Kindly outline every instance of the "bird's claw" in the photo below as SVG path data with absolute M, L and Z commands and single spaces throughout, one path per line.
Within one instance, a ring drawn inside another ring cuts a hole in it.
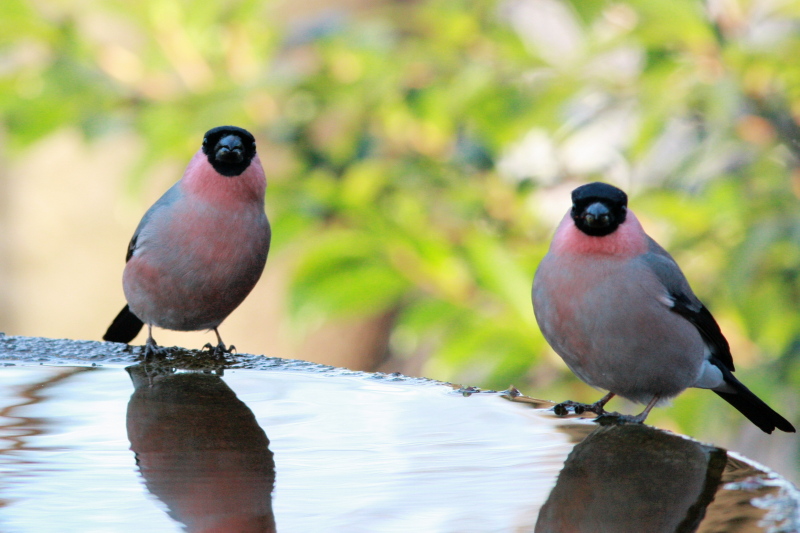
M 164 359 L 169 354 L 169 350 L 166 348 L 158 346 L 155 342 L 148 342 L 145 344 L 139 359 L 145 362 L 151 362 L 157 359 Z
M 220 343 L 215 346 L 210 343 L 206 343 L 203 347 L 203 351 L 207 349 L 209 354 L 213 357 L 220 360 L 224 361 L 226 355 L 230 355 L 235 354 L 236 348 L 233 344 L 227 347 L 222 343 Z

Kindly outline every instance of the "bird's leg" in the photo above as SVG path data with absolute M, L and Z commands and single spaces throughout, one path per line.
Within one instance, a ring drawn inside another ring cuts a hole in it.
M 150 361 L 159 355 L 165 355 L 164 350 L 160 348 L 155 340 L 152 335 L 152 325 L 147 323 L 148 329 L 148 337 L 145 344 L 142 360 L 146 361 Z
M 598 415 L 602 415 L 606 413 L 604 407 L 616 394 L 612 392 L 610 392 L 593 404 L 587 404 L 576 402 L 570 400 L 557 404 L 554 408 L 555 415 L 564 416 L 568 414 L 570 406 L 574 409 L 575 414 L 581 414 L 585 412 L 592 412 Z
M 598 417 L 595 421 L 603 425 L 607 425 L 621 423 L 643 423 L 646 419 L 652 409 L 658 402 L 662 398 L 659 396 L 654 396 L 652 400 L 647 405 L 643 411 L 639 414 L 634 416 L 630 415 L 624 415 L 617 413 L 606 413 Z
M 646 419 L 652 409 L 658 402 L 661 398 L 658 396 L 654 396 L 652 400 L 648 404 L 642 412 L 638 415 L 631 417 L 632 421 L 643 423 Z
M 616 395 L 612 392 L 606 393 L 606 395 L 596 402 L 585 407 L 579 405 L 575 407 L 576 414 L 580 414 L 585 411 L 589 411 L 599 415 L 605 414 L 604 406 Z M 583 407 L 580 411 L 579 409 L 582 407 Z

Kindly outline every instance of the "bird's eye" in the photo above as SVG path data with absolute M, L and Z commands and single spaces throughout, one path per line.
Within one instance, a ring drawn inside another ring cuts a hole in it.
M 204 137 L 202 144 L 204 147 L 208 145 L 208 138 L 206 137 Z

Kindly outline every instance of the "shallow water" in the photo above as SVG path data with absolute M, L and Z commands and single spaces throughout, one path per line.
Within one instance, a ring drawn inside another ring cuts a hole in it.
M 80 366 L 73 351 L 66 360 L 50 352 L 41 363 L 0 341 L 0 368 L 0 532 L 81 532 L 172 531 L 491 532 L 599 530 L 612 523 L 617 531 L 796 531 L 797 493 L 783 480 L 717 448 L 644 426 L 598 426 L 587 420 L 555 417 L 541 402 L 513 401 L 498 393 L 468 393 L 438 382 L 351 372 L 300 363 L 261 359 L 261 369 L 228 368 L 223 372 L 182 371 L 119 361 L 132 356 L 119 352 L 96 358 L 102 366 Z

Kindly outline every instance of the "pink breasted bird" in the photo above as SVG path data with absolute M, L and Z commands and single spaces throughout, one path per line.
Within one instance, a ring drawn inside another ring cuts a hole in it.
M 732 405 L 763 431 L 770 433 L 776 428 L 786 432 L 795 432 L 793 426 L 754 394 L 733 375 L 734 365 L 729 345 L 711 314 L 694 294 L 681 270 L 669 253 L 646 234 L 633 212 L 627 209 L 627 196 L 622 190 L 604 183 L 592 183 L 576 188 L 572 193 L 573 206 L 558 226 L 548 252 L 536 271 L 532 293 L 535 316 L 546 340 L 578 377 L 593 387 L 610 392 L 591 406 L 564 402 L 604 416 L 604 406 L 615 394 L 646 406 L 642 413 L 626 420 L 643 422 L 653 407 L 691 387 L 710 389 Z
M 145 354 L 155 353 L 157 346 L 152 336 L 152 326 L 179 331 L 214 330 L 218 341 L 216 352 L 227 352 L 217 329 L 223 321 L 248 295 L 262 274 L 270 246 L 271 230 L 264 208 L 266 181 L 253 136 L 247 130 L 231 126 L 222 126 L 206 131 L 201 148 L 189 163 L 182 178 L 165 193 L 144 215 L 129 243 L 123 279 L 123 288 L 128 303 L 113 321 L 102 339 L 109 341 L 129 343 L 146 323 L 149 328 Z

